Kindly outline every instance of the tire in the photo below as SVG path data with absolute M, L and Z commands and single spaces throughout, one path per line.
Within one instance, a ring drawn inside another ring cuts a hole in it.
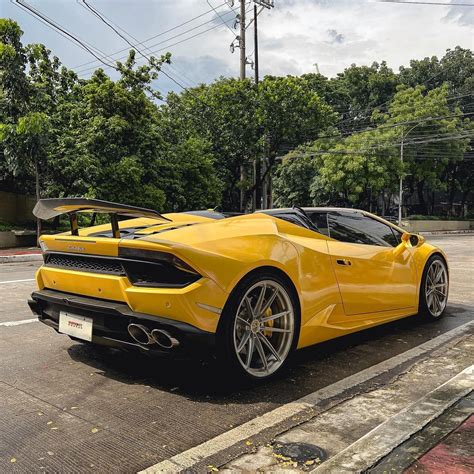
M 286 365 L 290 355 L 294 350 L 298 341 L 300 325 L 299 303 L 294 290 L 284 277 L 275 272 L 268 270 L 261 270 L 243 279 L 232 292 L 224 308 L 218 330 L 218 360 L 225 371 L 232 370 L 232 374 L 240 378 L 254 380 L 263 380 L 272 377 Z
M 420 287 L 419 302 L 419 312 L 422 317 L 429 320 L 436 320 L 442 317 L 446 307 L 449 289 L 449 276 L 447 266 L 445 260 L 439 255 L 435 254 L 429 258 L 425 266 Z

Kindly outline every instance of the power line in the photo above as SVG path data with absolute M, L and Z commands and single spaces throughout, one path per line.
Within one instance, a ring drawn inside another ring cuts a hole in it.
M 188 37 L 174 43 L 165 46 L 157 50 L 152 51 L 152 54 L 156 54 L 160 52 L 195 38 L 201 35 L 220 27 L 222 25 L 218 24 L 212 27 Z M 79 74 L 84 74 L 88 72 L 96 69 L 96 66 L 93 66 L 76 72 Z M 173 38 L 169 38 L 166 40 L 151 46 L 147 49 L 151 49 L 151 48 L 167 42 Z M 121 56 L 118 60 L 126 58 L 128 56 Z M 175 37 L 182 36 L 182 34 L 180 34 Z M 197 28 L 192 28 L 195 29 Z
M 154 39 L 164 35 L 170 32 L 180 28 L 212 12 L 212 9 L 205 12 L 182 23 L 162 32 L 148 38 L 140 42 L 139 45 L 143 45 L 148 42 Z M 73 68 L 77 69 L 93 63 L 97 61 L 89 61 L 87 62 L 76 66 Z M 125 48 L 110 54 L 111 57 L 126 51 L 129 49 Z M 210 20 L 197 26 L 196 28 L 212 22 L 214 20 Z M 219 8 L 226 4 L 225 2 L 215 8 Z M 180 34 L 185 34 L 185 32 Z
M 101 15 L 110 23 L 120 30 L 125 34 L 131 38 L 136 42 L 133 47 L 138 50 L 138 45 L 142 45 L 143 43 L 130 33 L 118 24 L 114 22 L 109 18 L 101 11 L 95 7 L 91 7 L 86 1 L 81 2 L 80 0 L 76 0 L 77 3 L 87 11 L 91 12 L 101 20 Z M 175 66 L 170 63 L 166 64 L 170 69 L 175 70 L 178 75 L 182 76 L 180 79 L 187 83 L 189 87 L 193 87 L 195 84 L 183 73 Z M 149 49 L 144 45 L 147 50 Z
M 67 30 L 61 25 L 42 13 L 40 11 L 28 4 L 23 0 L 9 0 L 14 4 L 28 12 L 32 16 L 67 39 L 83 49 L 95 57 L 100 62 L 108 67 L 116 68 L 111 64 L 106 62 L 103 58 L 109 58 L 104 52 L 93 46 Z M 96 51 L 103 55 L 101 58 L 96 52 Z
M 224 26 L 226 26 L 233 35 L 234 37 L 238 37 L 237 36 L 230 26 L 224 21 L 223 16 L 221 16 L 217 9 L 213 6 L 212 5 L 209 0 L 206 0 L 206 1 L 219 18 Z
M 145 47 L 150 50 L 167 42 L 180 37 L 186 34 L 196 30 L 207 24 L 211 23 L 215 20 L 210 20 L 195 26 L 183 32 L 179 33 L 159 42 Z M 174 43 L 158 50 L 159 51 L 169 47 L 177 45 L 194 38 L 209 31 L 213 30 L 221 26 L 218 24 L 212 27 L 182 40 Z M 95 63 L 97 61 L 90 61 L 88 62 L 76 67 L 79 71 L 79 73 L 84 73 L 95 69 L 96 66 L 89 67 L 81 70 L 82 67 L 91 64 Z M 165 34 L 164 32 L 137 44 L 139 45 L 143 45 L 152 39 Z M 120 53 L 128 50 L 128 47 L 111 54 L 111 56 L 115 56 Z M 115 59 L 118 60 L 123 60 L 128 56 L 124 55 Z M 230 12 L 223 14 L 224 17 L 230 14 Z M 173 28 L 166 31 L 171 31 L 177 28 Z M 153 52 L 156 53 L 157 51 Z
M 339 140 L 357 133 L 357 134 L 361 133 L 377 131 L 379 129 L 395 128 L 402 125 L 407 125 L 411 124 L 420 123 L 424 121 L 438 121 L 458 117 L 462 117 L 470 115 L 474 115 L 474 112 L 469 112 L 467 113 L 455 114 L 451 114 L 443 116 L 429 117 L 422 118 L 421 120 L 413 120 L 397 122 L 392 124 L 387 124 L 372 128 L 366 128 L 360 129 L 354 128 L 338 134 L 332 134 L 312 136 L 309 135 L 302 138 L 307 138 L 308 140 L 315 141 L 324 139 L 333 140 Z M 432 127 L 437 126 L 434 124 L 428 124 L 424 127 Z
M 421 137 L 420 136 L 421 140 L 415 139 L 410 140 L 412 141 L 405 141 L 404 144 L 405 146 L 414 145 L 434 143 L 445 141 L 453 141 L 455 140 L 474 137 L 474 132 L 462 134 L 440 135 L 434 135 L 430 137 Z M 375 151 L 381 149 L 392 147 L 400 147 L 402 142 L 396 142 L 394 143 L 383 143 L 378 145 L 374 145 L 357 151 L 348 150 L 348 154 L 361 154 Z M 339 154 L 339 152 L 344 150 L 327 150 L 325 151 L 321 150 L 319 154 Z
M 100 20 L 110 28 L 133 48 L 137 50 L 141 56 L 151 63 L 151 58 L 145 54 L 131 42 L 130 42 L 126 36 L 119 32 L 119 30 L 113 26 L 111 22 L 104 16 L 88 4 L 86 0 L 81 0 L 84 4 L 89 10 L 91 12 L 97 16 Z M 162 73 L 180 87 L 184 90 L 187 88 L 179 82 L 172 76 L 165 71 L 160 66 L 160 72 Z

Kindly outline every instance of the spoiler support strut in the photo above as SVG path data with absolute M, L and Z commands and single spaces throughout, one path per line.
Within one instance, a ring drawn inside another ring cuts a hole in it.
M 71 229 L 71 235 L 79 236 L 78 228 L 78 224 L 77 215 L 75 212 L 71 212 L 70 214 L 69 212 L 69 217 Z
M 120 231 L 119 227 L 117 214 L 110 213 L 109 215 L 110 217 L 112 229 L 112 233 L 114 238 L 120 239 L 121 237 Z

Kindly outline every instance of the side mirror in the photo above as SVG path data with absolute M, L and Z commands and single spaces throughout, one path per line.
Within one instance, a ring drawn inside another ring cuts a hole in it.
M 407 232 L 404 232 L 401 237 L 402 242 L 406 245 L 410 244 L 410 246 L 414 247 L 418 247 L 422 245 L 425 241 L 424 237 L 418 234 L 411 234 Z

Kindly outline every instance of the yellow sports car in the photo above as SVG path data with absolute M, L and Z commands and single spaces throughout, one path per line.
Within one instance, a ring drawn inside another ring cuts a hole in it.
M 165 214 L 146 209 L 95 200 L 71 198 L 39 200 L 33 213 L 42 220 L 68 213 L 72 231 L 55 235 L 43 235 L 40 240 L 45 259 L 36 276 L 39 289 L 33 293 L 29 305 L 42 322 L 74 339 L 121 348 L 137 349 L 150 353 L 190 354 L 194 351 L 210 351 L 229 367 L 246 377 L 263 379 L 272 375 L 282 368 L 293 350 L 418 313 L 424 317 L 439 318 L 446 308 L 449 281 L 446 256 L 439 248 L 427 243 L 422 236 L 407 233 L 390 223 L 364 211 L 338 208 L 278 209 L 231 217 L 212 211 Z M 78 212 L 109 214 L 111 223 L 78 229 Z

